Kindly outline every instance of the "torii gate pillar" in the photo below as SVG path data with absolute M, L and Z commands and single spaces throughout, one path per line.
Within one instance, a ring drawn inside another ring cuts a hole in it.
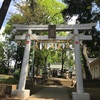
M 73 92 L 72 95 L 73 93 L 73 100 L 90 100 L 90 95 L 88 93 L 84 93 L 83 85 L 82 72 L 81 60 L 80 53 L 80 46 L 79 42 L 80 44 L 79 40 L 78 29 L 74 29 L 74 34 L 77 36 L 74 37 L 74 41 L 75 55 L 75 60 L 76 74 L 76 78 L 77 86 L 76 84 L 77 88 L 77 92 Z
M 29 34 L 31 34 L 31 30 L 29 30 L 27 35 L 26 36 L 26 44 L 23 58 L 22 66 L 20 76 L 18 88 L 18 90 L 14 91 L 12 91 L 12 97 L 25 98 L 29 97 L 30 95 L 30 90 L 25 90 L 26 78 L 28 70 L 28 66 L 29 56 L 31 43 L 31 39 Z

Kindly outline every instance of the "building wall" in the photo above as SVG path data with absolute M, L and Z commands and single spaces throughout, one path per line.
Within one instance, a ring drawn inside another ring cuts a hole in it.
M 96 59 L 90 63 L 90 66 L 92 75 L 92 79 L 100 79 L 100 57 Z M 84 69 L 83 71 L 83 78 L 85 79 L 86 78 Z
M 98 63 L 94 62 L 96 63 L 90 65 L 91 67 L 92 77 L 93 79 L 98 78 L 100 78 L 100 62 L 96 62 Z
M 92 74 L 93 78 L 92 76 L 93 79 L 98 78 L 100 78 L 100 57 L 94 60 L 94 61 L 90 63 Z
M 99 64 L 97 64 L 91 67 L 92 77 L 93 79 L 98 78 L 100 78 L 100 68 Z
M 61 70 L 62 66 L 61 64 L 54 64 L 50 65 L 50 68 L 53 69 L 57 69 Z

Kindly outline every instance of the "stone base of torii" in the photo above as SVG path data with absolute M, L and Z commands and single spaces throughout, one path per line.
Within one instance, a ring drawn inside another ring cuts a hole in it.
M 11 92 L 11 98 L 13 98 L 13 99 L 14 100 L 14 97 L 16 100 L 16 98 L 20 98 L 25 99 L 29 97 L 30 95 L 30 90 L 25 90 L 27 89 L 23 90 L 15 90 Z
M 80 40 L 90 40 L 93 38 L 89 35 L 82 35 L 78 33 L 78 30 L 91 30 L 92 27 L 95 26 L 95 23 L 91 24 L 85 24 L 81 25 L 83 24 L 78 25 L 80 24 L 72 25 L 57 25 L 56 27 L 56 31 L 73 31 L 74 35 L 73 33 L 74 41 L 75 54 L 75 58 L 76 74 L 76 78 L 77 86 L 76 84 L 77 90 L 77 92 L 73 92 L 72 94 L 73 96 L 73 100 L 90 100 L 90 95 L 88 93 L 84 93 L 83 85 L 82 72 L 80 53 Z M 26 45 L 24 53 L 23 61 L 22 66 L 20 77 L 18 88 L 18 90 L 12 91 L 12 97 L 27 98 L 29 95 L 30 97 L 30 90 L 26 90 L 25 87 L 26 81 L 26 77 L 28 69 L 29 51 L 30 53 L 31 40 L 32 30 L 41 31 L 46 30 L 44 31 L 48 31 L 48 25 L 15 25 L 17 24 L 13 25 L 17 30 L 26 30 L 28 31 L 28 35 L 18 36 L 16 36 L 16 39 L 19 40 L 25 40 L 26 38 Z M 65 38 L 69 40 L 70 40 L 70 35 L 69 38 Z M 33 36 L 34 38 L 34 35 Z M 39 38 L 38 39 L 39 41 Z
M 90 100 L 90 94 L 86 93 L 80 93 L 74 92 L 72 93 L 73 99 L 74 100 Z

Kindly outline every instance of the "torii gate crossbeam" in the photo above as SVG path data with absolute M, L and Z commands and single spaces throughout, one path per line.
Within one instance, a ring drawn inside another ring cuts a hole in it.
M 90 23 L 86 24 L 82 24 L 68 25 L 56 25 L 56 31 L 71 31 L 75 29 L 82 30 L 91 30 L 92 27 L 96 25 L 96 23 Z M 18 30 L 29 30 L 30 29 L 36 31 L 48 31 L 48 25 L 25 25 L 13 24 L 13 28 L 14 27 Z

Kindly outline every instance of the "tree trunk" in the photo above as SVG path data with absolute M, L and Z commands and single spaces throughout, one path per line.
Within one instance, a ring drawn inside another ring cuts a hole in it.
M 16 57 L 15 65 L 14 68 L 14 72 L 16 70 L 18 66 L 17 67 L 18 55 L 18 47 L 17 45 Z
M 63 68 L 64 62 L 62 62 L 61 74 L 62 77 L 63 75 Z
M 88 59 L 87 50 L 87 48 L 85 44 L 83 44 L 82 47 L 82 54 L 84 67 L 85 72 L 86 76 L 86 79 L 92 79 L 92 76 L 90 67 Z
M 10 4 L 11 0 L 4 0 L 1 7 L 0 12 L 0 30 L 1 28 L 3 23 L 7 12 Z
M 63 75 L 63 71 L 64 67 L 63 69 L 64 61 L 64 51 L 62 51 L 62 65 L 61 72 L 61 76 Z

